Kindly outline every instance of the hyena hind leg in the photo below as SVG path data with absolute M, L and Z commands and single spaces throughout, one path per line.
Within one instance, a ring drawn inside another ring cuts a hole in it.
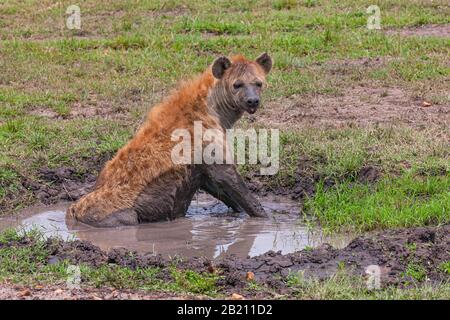
M 128 208 L 130 209 L 124 209 L 116 211 L 109 215 L 103 220 L 90 223 L 92 225 L 99 227 L 111 227 L 126 226 L 135 225 L 139 224 L 138 214 L 136 213 L 134 209 Z
M 86 195 L 85 198 L 82 198 L 68 209 L 67 217 L 95 227 L 114 227 L 128 225 L 135 225 L 139 223 L 138 215 L 133 208 L 127 208 L 116 210 L 109 213 L 101 201 L 89 201 L 93 199 L 90 195 Z

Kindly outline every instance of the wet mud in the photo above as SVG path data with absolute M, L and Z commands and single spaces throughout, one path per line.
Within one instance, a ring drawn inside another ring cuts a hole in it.
M 449 280 L 449 276 L 440 266 L 450 259 L 448 248 L 450 247 L 450 224 L 438 227 L 423 227 L 382 231 L 357 237 L 341 249 L 324 243 L 315 248 L 308 248 L 284 254 L 280 251 L 271 250 L 262 254 L 244 257 L 240 255 L 232 254 L 219 255 L 213 259 L 203 256 L 166 256 L 151 251 L 146 253 L 117 247 L 105 251 L 90 241 L 82 240 L 66 241 L 60 238 L 47 238 L 45 247 L 48 251 L 47 263 L 52 264 L 67 260 L 73 264 L 84 264 L 96 267 L 109 264 L 132 268 L 158 267 L 162 270 L 160 277 L 166 280 L 171 280 L 168 266 L 175 266 L 179 269 L 192 270 L 202 273 L 214 273 L 218 275 L 217 285 L 220 292 L 229 293 L 238 289 L 243 292 L 248 289 L 247 273 L 252 272 L 256 281 L 271 288 L 275 292 L 286 293 L 290 290 L 286 285 L 287 277 L 298 272 L 305 278 L 326 279 L 343 270 L 348 274 L 364 276 L 369 265 L 377 265 L 380 269 L 382 286 L 391 285 L 399 285 L 403 286 L 416 282 L 408 273 L 408 268 L 412 265 L 420 266 L 425 273 L 427 282 L 435 283 Z M 2 246 L 33 246 L 32 240 L 25 238 Z

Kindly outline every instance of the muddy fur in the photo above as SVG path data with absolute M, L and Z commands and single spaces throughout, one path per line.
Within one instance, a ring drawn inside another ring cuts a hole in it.
M 234 165 L 207 165 L 203 164 L 189 165 L 174 164 L 170 155 L 176 143 L 170 138 L 176 129 L 187 129 L 193 138 L 194 122 L 201 121 L 203 129 L 215 129 L 225 133 L 225 129 L 231 128 L 244 112 L 254 113 L 259 105 L 262 84 L 272 65 L 272 59 L 265 53 L 253 62 L 239 55 L 232 58 L 220 57 L 201 75 L 184 84 L 151 110 L 145 122 L 131 141 L 119 150 L 114 158 L 106 163 L 98 178 L 92 191 L 82 197 L 68 209 L 67 216 L 94 226 L 108 227 L 174 219 L 185 214 L 195 192 L 201 188 L 217 197 L 235 210 L 244 211 L 252 216 L 265 216 L 263 208 L 248 190 Z

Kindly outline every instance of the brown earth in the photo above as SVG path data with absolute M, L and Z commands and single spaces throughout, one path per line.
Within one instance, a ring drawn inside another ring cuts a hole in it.
M 450 119 L 450 107 L 446 105 L 427 105 L 426 101 L 403 89 L 396 87 L 381 87 L 356 85 L 345 89 L 342 95 L 309 95 L 295 96 L 268 103 L 254 119 L 252 123 L 262 125 L 281 128 L 288 127 L 294 129 L 309 127 L 336 128 L 352 125 L 363 127 L 378 125 L 403 125 L 417 127 L 427 127 L 431 123 L 435 126 L 447 126 Z
M 43 168 L 39 169 L 39 181 L 34 180 L 24 177 L 22 179 L 22 187 L 32 191 L 34 196 L 43 204 L 47 205 L 56 203 L 60 201 L 73 201 L 77 200 L 82 196 L 90 191 L 94 185 L 96 180 L 96 173 L 103 164 L 98 164 L 96 168 L 92 168 L 86 172 L 81 172 L 71 167 L 63 167 L 55 169 Z
M 0 300 L 146 300 L 175 299 L 179 300 L 188 299 L 205 299 L 208 297 L 176 294 L 165 292 L 149 292 L 137 290 L 130 290 L 110 288 L 102 288 L 82 287 L 78 289 L 69 290 L 62 286 L 51 285 L 47 286 L 38 285 L 33 287 L 4 283 L 0 285 Z
M 135 91 L 131 90 L 126 93 L 122 100 L 113 104 L 107 101 L 97 101 L 94 96 L 91 101 L 83 102 L 75 102 L 71 105 L 70 110 L 67 114 L 60 114 L 48 107 L 42 106 L 36 106 L 27 113 L 45 118 L 61 120 L 79 118 L 97 118 L 119 120 L 125 121 L 129 119 L 130 110 L 139 110 L 143 108 L 141 104 L 147 104 L 143 100 L 140 93 L 132 93 Z
M 220 276 L 216 284 L 220 292 L 227 295 L 237 291 L 247 297 L 256 297 L 261 294 L 248 289 L 246 277 L 248 272 L 254 273 L 254 280 L 270 288 L 265 294 L 288 294 L 290 290 L 284 281 L 290 274 L 301 272 L 305 278 L 325 279 L 330 277 L 340 270 L 352 275 L 364 276 L 366 267 L 370 265 L 379 265 L 381 272 L 381 285 L 405 286 L 417 281 L 406 273 L 407 268 L 412 264 L 420 266 L 425 271 L 427 281 L 434 283 L 450 280 L 449 275 L 444 273 L 439 266 L 450 259 L 448 249 L 450 245 L 450 224 L 439 227 L 423 227 L 382 231 L 357 237 L 344 249 L 336 249 L 326 244 L 314 249 L 304 250 L 285 255 L 271 251 L 256 257 L 238 258 L 234 256 L 228 256 L 211 261 L 205 258 L 184 259 L 180 256 L 168 260 L 160 255 L 142 254 L 122 248 L 113 249 L 107 252 L 88 242 L 78 240 L 67 242 L 57 239 L 48 239 L 45 246 L 48 251 L 47 263 L 51 265 L 67 259 L 72 264 L 83 264 L 95 267 L 106 265 L 116 265 L 132 269 L 150 267 L 158 267 L 162 270 L 158 277 L 162 280 L 173 280 L 168 267 L 173 265 L 182 270 L 192 270 L 202 273 L 215 273 Z M 170 295 L 154 293 L 148 294 L 138 291 L 129 292 L 123 291 L 114 295 L 111 289 L 98 290 L 85 288 L 74 294 L 69 292 L 55 292 L 53 287 L 33 289 L 32 293 L 20 296 L 24 289 L 20 287 L 16 289 L 10 286 L 0 285 L 0 297 L 25 297 L 46 298 L 46 294 L 50 294 L 49 298 L 111 299 L 132 298 L 140 299 L 151 298 L 170 298 Z M 11 247 L 25 247 L 33 245 L 33 241 L 27 238 L 1 245 Z
M 415 27 L 396 29 L 391 29 L 386 31 L 386 34 L 392 35 L 409 36 L 429 36 L 450 38 L 450 23 L 445 25 L 426 25 Z
M 425 227 L 382 231 L 369 235 L 360 236 L 355 239 L 346 247 L 342 249 L 336 249 L 326 244 L 316 249 L 299 251 L 294 253 L 283 255 L 279 252 L 268 252 L 260 256 L 243 259 L 231 256 L 216 261 L 212 261 L 202 258 L 196 258 L 178 261 L 177 266 L 182 269 L 190 269 L 200 272 L 208 272 L 212 267 L 225 276 L 221 284 L 225 288 L 245 287 L 245 274 L 250 271 L 254 273 L 256 279 L 267 284 L 273 284 L 278 277 L 285 278 L 290 272 L 303 271 L 305 276 L 323 279 L 333 275 L 342 263 L 351 274 L 364 275 L 366 266 L 373 265 L 378 265 L 383 269 L 382 273 L 385 284 L 390 283 L 397 284 L 403 282 L 402 275 L 409 263 L 414 263 L 422 265 L 426 268 L 428 279 L 437 281 L 449 278 L 436 269 L 440 263 L 450 260 L 448 249 L 450 244 L 450 225 L 440 227 Z M 131 254 L 125 249 L 114 249 L 108 252 L 104 252 L 92 244 L 80 241 L 69 242 L 51 241 L 47 244 L 53 259 L 61 260 L 68 259 L 74 264 L 83 263 L 98 266 L 107 263 L 116 264 L 132 268 L 149 266 L 156 267 L 166 267 L 171 261 L 160 256 Z M 407 248 L 411 244 L 415 246 L 414 250 Z
M 109 153 L 105 153 L 101 155 L 92 157 L 85 156 L 81 161 L 81 166 L 73 167 L 68 166 L 56 168 L 43 167 L 37 170 L 37 177 L 21 176 L 21 184 L 18 186 L 19 190 L 15 193 L 11 192 L 6 194 L 0 201 L 0 212 L 9 212 L 14 209 L 10 206 L 18 201 L 13 201 L 17 195 L 23 194 L 33 198 L 30 202 L 47 205 L 52 204 L 62 201 L 75 201 L 91 190 L 95 183 L 98 173 L 107 161 L 112 158 L 113 154 Z

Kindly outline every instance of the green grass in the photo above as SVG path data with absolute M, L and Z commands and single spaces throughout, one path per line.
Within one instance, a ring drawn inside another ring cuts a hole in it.
M 404 276 L 409 277 L 415 280 L 416 281 L 421 282 L 425 280 L 426 278 L 426 270 L 422 265 L 415 263 L 409 263 L 407 266 L 407 268 L 404 274 Z
M 305 202 L 305 211 L 317 219 L 322 227 L 329 230 L 336 230 L 346 226 L 361 231 L 398 227 L 408 227 L 446 223 L 450 220 L 450 180 L 446 177 L 414 177 L 410 175 L 404 175 L 400 177 L 387 177 L 373 185 L 351 182 L 345 182 L 326 190 L 323 185 L 319 183 L 317 193 Z
M 361 299 L 366 300 L 415 300 L 442 299 L 447 300 L 450 295 L 450 283 L 443 283 L 435 285 L 425 284 L 413 284 L 408 288 L 403 288 L 390 286 L 390 287 L 373 290 L 368 289 L 365 279 L 355 276 L 349 276 L 343 272 L 339 272 L 326 281 L 321 281 L 314 279 L 305 279 L 301 274 L 293 273 L 287 278 L 287 286 L 294 290 L 293 297 L 300 299 L 307 299 L 318 300 L 322 299 L 355 300 Z
M 28 6 L 20 6 L 19 2 L 11 1 L 3 6 L 8 27 L 3 35 L 2 48 L 3 61 L 1 79 L 12 87 L 14 94 L 24 94 L 21 84 L 25 79 L 29 107 L 48 99 L 50 106 L 66 102 L 63 113 L 69 108 L 65 94 L 85 102 L 88 92 L 118 105 L 126 90 L 141 86 L 144 94 L 152 93 L 156 86 L 163 86 L 157 90 L 166 90 L 180 78 L 202 70 L 218 53 L 242 53 L 252 56 L 267 50 L 275 57 L 276 67 L 272 76 L 270 97 L 278 97 L 298 93 L 322 91 L 321 85 L 330 75 L 324 74 L 314 77 L 318 70 L 310 70 L 316 63 L 337 59 L 355 59 L 369 56 L 399 58 L 398 62 L 365 75 L 366 79 L 378 79 L 410 82 L 441 79 L 450 74 L 445 62 L 449 40 L 440 38 L 405 38 L 370 32 L 364 28 L 366 21 L 365 4 L 350 0 L 346 4 L 329 1 L 286 1 L 243 4 L 234 1 L 215 3 L 202 2 L 196 5 L 181 0 L 153 6 L 147 0 L 132 7 L 124 0 L 107 10 L 125 10 L 125 14 L 105 20 L 101 14 L 106 6 L 88 0 L 81 5 L 83 18 L 88 21 L 82 25 L 87 37 L 73 37 L 69 31 L 61 27 L 61 6 L 49 10 L 50 4 L 32 3 Z M 425 1 L 406 5 L 404 0 L 393 6 L 386 2 L 380 2 L 384 27 L 405 26 L 427 23 L 449 23 L 448 15 L 438 6 L 430 5 Z M 34 9 L 46 12 L 27 20 L 19 17 Z M 431 61 L 420 61 L 427 54 L 433 55 Z M 20 36 L 25 24 L 28 37 Z M 51 24 L 44 20 L 50 17 L 55 19 Z M 169 18 L 164 14 L 173 10 L 173 15 Z M 148 18 L 148 13 L 156 13 L 154 17 Z
M 176 286 L 180 287 L 189 292 L 197 294 L 206 294 L 213 295 L 217 294 L 218 289 L 216 285 L 216 281 L 218 280 L 218 277 L 214 275 L 201 275 L 194 271 L 188 270 L 180 271 L 174 268 L 171 271 L 172 276 L 174 279 Z
M 446 274 L 450 275 L 450 261 L 447 261 L 445 262 L 440 265 L 440 269 L 446 273 Z
M 2 246 L 0 249 L 0 279 L 7 275 L 11 275 L 15 279 L 19 279 L 23 275 L 27 275 L 27 277 L 32 277 L 38 273 L 43 265 L 45 264 L 48 253 L 44 247 L 44 242 L 40 234 L 36 232 L 31 232 L 29 236 L 30 241 L 34 241 L 32 245 L 20 247 L 16 247 Z M 6 244 L 14 241 L 18 241 L 23 238 L 16 230 L 7 230 L 0 234 L 0 244 Z
M 426 175 L 432 175 L 436 172 L 449 172 L 450 168 L 448 160 L 448 145 L 445 132 L 438 129 L 431 129 L 427 131 L 418 131 L 407 128 L 377 127 L 373 128 L 351 128 L 322 130 L 318 129 L 306 129 L 294 132 L 286 130 L 281 134 L 280 141 L 282 145 L 281 150 L 281 164 L 283 171 L 280 175 L 281 178 L 285 172 L 291 175 L 300 161 L 309 160 L 312 164 L 314 171 L 325 178 L 335 178 L 339 180 L 346 178 L 355 178 L 359 170 L 365 166 L 374 166 L 385 172 L 419 172 Z

